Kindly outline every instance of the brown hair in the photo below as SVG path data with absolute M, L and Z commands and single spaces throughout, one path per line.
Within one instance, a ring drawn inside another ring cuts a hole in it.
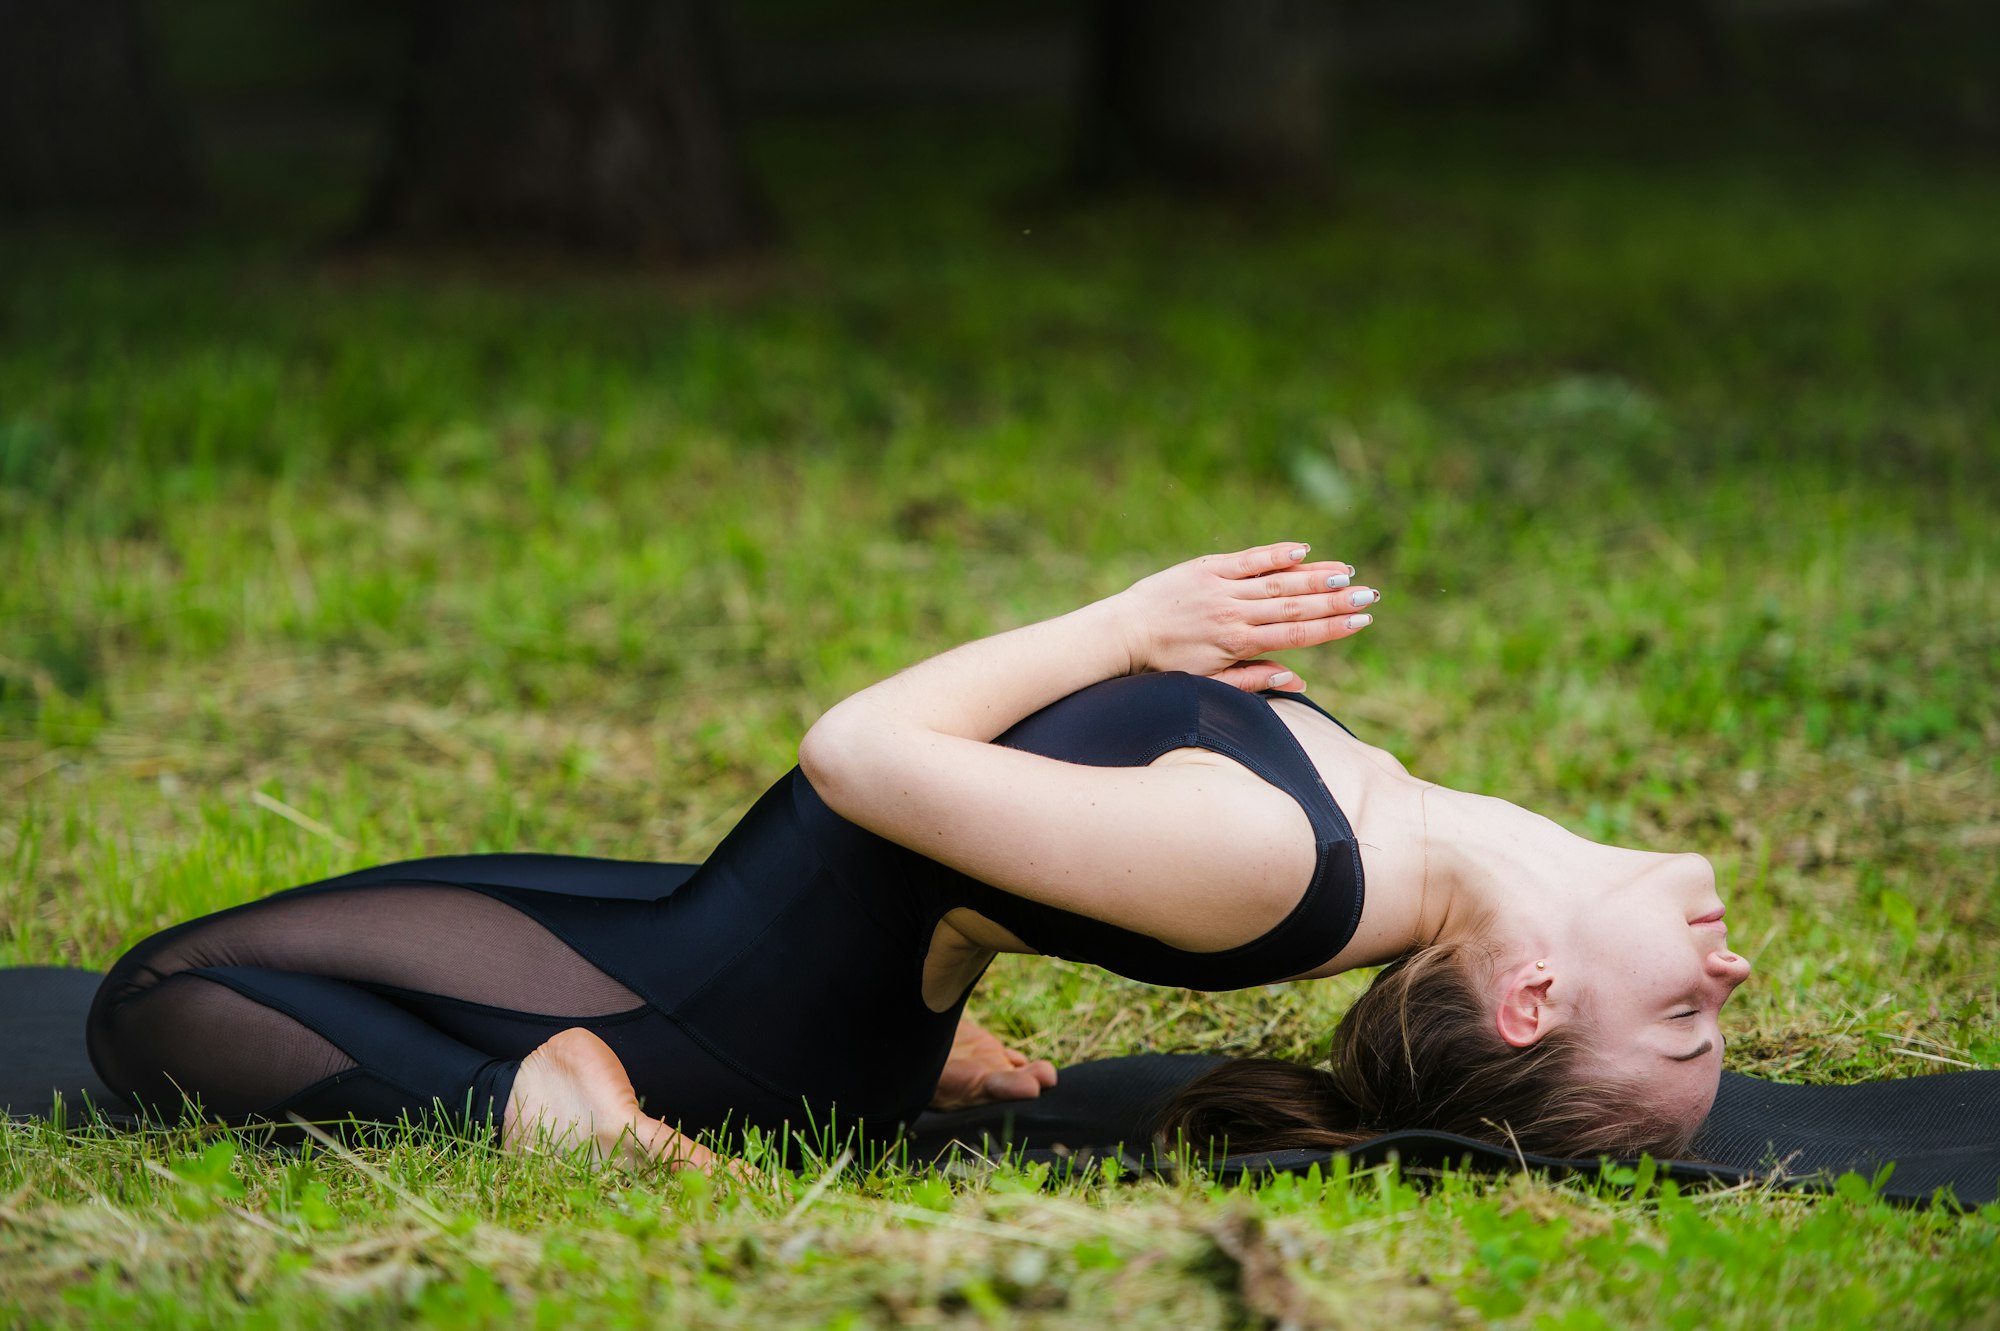
M 1265 1058 L 1236 1059 L 1197 1078 L 1170 1103 L 1159 1128 L 1168 1143 L 1184 1140 L 1198 1149 L 1211 1143 L 1238 1154 L 1301 1148 L 1339 1150 L 1393 1130 L 1422 1129 L 1451 1132 L 1545 1154 L 1580 1157 L 1602 1154 L 1684 1158 L 1696 1126 L 1662 1115 L 1644 1086 L 1592 1071 L 1589 1024 L 1572 1016 L 1525 1048 L 1501 1039 L 1484 989 L 1493 960 L 1489 951 L 1462 943 L 1428 945 L 1384 968 L 1340 1021 L 1334 1033 L 1329 1068 Z

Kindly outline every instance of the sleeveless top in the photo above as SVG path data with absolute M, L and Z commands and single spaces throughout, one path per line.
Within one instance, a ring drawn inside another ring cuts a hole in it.
M 999 744 L 1067 762 L 1095 766 L 1144 766 L 1173 748 L 1202 748 L 1232 759 L 1294 799 L 1306 813 L 1316 841 L 1316 867 L 1296 904 L 1283 919 L 1252 941 L 1218 951 L 1190 951 L 1085 915 L 1051 907 L 994 887 L 845 822 L 813 798 L 822 850 L 885 927 L 927 950 L 937 922 L 953 908 L 967 907 L 1006 929 L 1037 952 L 1094 965 L 1145 983 L 1204 990 L 1236 989 L 1288 979 L 1324 964 L 1344 947 L 1358 926 L 1363 900 L 1363 872 L 1354 833 L 1300 743 L 1265 698 L 1207 678 L 1169 672 L 1116 678 L 1085 688 L 1027 717 L 996 739 Z

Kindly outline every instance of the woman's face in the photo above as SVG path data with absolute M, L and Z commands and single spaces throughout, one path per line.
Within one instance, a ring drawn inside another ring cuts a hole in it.
M 1604 1065 L 1615 1075 L 1661 1089 L 1662 1107 L 1683 1121 L 1698 1122 L 1711 1108 L 1719 1080 L 1723 1042 L 1717 1016 L 1722 1005 L 1750 973 L 1750 962 L 1730 950 L 1712 865 L 1702 856 L 1668 855 L 1605 898 L 1603 909 L 1583 918 L 1568 932 L 1566 965 L 1576 969 Z

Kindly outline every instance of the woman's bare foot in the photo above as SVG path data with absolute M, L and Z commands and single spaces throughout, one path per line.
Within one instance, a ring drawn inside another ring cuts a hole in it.
M 709 1172 L 719 1163 L 715 1155 L 660 1121 L 641 1112 L 631 1080 L 614 1051 L 592 1032 L 580 1027 L 561 1031 L 533 1051 L 521 1064 L 504 1114 L 502 1140 L 504 1149 L 570 1151 L 588 1142 L 598 1159 L 634 1169 L 661 1162 L 672 1168 L 696 1167 Z
M 1029 1060 L 1026 1055 L 1005 1046 L 999 1038 L 967 1017 L 960 1020 L 930 1108 L 948 1111 L 996 1101 L 1036 1098 L 1044 1088 L 1056 1085 L 1057 1071 L 1048 1060 Z

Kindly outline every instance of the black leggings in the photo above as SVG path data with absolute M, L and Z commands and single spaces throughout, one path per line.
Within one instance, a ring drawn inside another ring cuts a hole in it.
M 434 858 L 385 866 L 295 889 L 183 924 L 147 939 L 117 962 L 98 995 L 87 1024 L 90 1052 L 105 1080 L 155 1115 L 177 1116 L 185 1096 L 197 1098 L 207 1116 L 227 1121 L 358 1118 L 389 1122 L 405 1114 L 498 1126 L 520 1058 L 561 1029 L 582 1025 L 608 1041 L 631 1070 L 673 1065 L 685 1040 L 661 1011 L 511 902 L 469 883 L 596 900 L 652 901 L 669 896 L 697 867 L 520 854 Z
M 932 1012 L 921 1000 L 921 969 L 939 907 L 889 889 L 910 854 L 833 817 L 795 770 L 770 788 L 700 867 L 533 854 L 438 857 L 383 866 L 296 888 L 180 925 L 140 942 L 112 968 L 87 1019 L 90 1056 L 106 1084 L 154 1115 L 178 1118 L 189 1099 L 221 1121 L 434 1119 L 498 1131 L 520 1060 L 561 1029 L 583 1026 L 619 1056 L 646 1111 L 689 1132 L 794 1129 L 815 1140 L 861 1127 L 870 1139 L 887 1140 L 933 1096 L 958 1011 Z
M 106 1084 L 154 1115 L 177 1118 L 190 1098 L 223 1122 L 433 1119 L 497 1132 L 520 1060 L 561 1029 L 583 1026 L 619 1056 L 646 1111 L 690 1133 L 755 1128 L 790 1139 L 887 1141 L 932 1098 L 959 1011 L 932 1012 L 922 1001 L 920 974 L 939 907 L 892 888 L 905 862 L 925 862 L 832 816 L 796 769 L 769 789 L 700 867 L 532 854 L 439 857 L 381 866 L 286 891 L 171 928 L 136 945 L 108 974 L 87 1020 L 90 1056 Z

